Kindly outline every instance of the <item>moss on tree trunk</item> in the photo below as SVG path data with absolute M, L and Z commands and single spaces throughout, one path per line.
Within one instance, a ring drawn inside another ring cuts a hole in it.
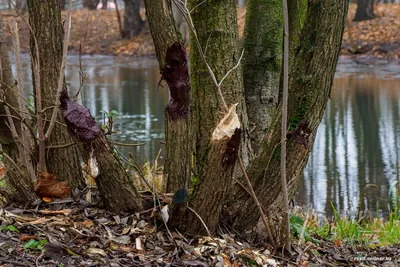
M 290 199 L 296 191 L 313 144 L 317 128 L 320 122 L 330 95 L 344 28 L 348 5 L 348 0 L 322 0 L 320 1 L 309 1 L 307 17 L 302 33 L 303 38 L 290 71 L 289 78 L 288 134 L 287 149 L 287 181 Z M 281 214 L 282 208 L 280 177 L 280 167 L 279 146 L 281 130 L 281 113 L 279 112 L 272 123 L 269 131 L 262 141 L 260 155 L 251 162 L 248 168 L 248 173 L 262 206 L 272 214 Z M 239 232 L 251 229 L 257 224 L 260 215 L 254 202 L 248 194 L 238 186 L 230 208 L 234 211 L 230 221 Z M 270 161 L 269 166 L 265 165 Z
M 251 142 L 254 152 L 257 152 L 262 139 L 265 134 L 275 115 L 279 100 L 279 86 L 281 74 L 281 68 L 283 41 L 283 4 L 281 0 L 251 0 L 247 2 L 246 21 L 244 35 L 244 46 L 245 52 L 243 62 L 243 76 L 247 109 L 251 134 Z

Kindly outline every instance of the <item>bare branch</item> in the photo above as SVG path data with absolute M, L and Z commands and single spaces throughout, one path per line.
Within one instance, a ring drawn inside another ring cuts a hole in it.
M 71 26 L 71 12 L 72 0 L 68 0 L 68 8 L 66 21 L 65 26 L 66 24 L 66 29 L 64 37 L 63 50 L 63 54 L 60 71 L 59 75 L 58 86 L 56 95 L 55 106 L 59 106 L 59 96 L 64 86 L 64 72 L 66 64 L 66 59 L 68 51 L 68 46 L 70 34 Z M 59 111 L 58 109 L 53 109 L 53 111 L 50 123 L 46 133 L 43 140 L 47 140 L 50 136 L 54 128 L 56 119 Z
M 285 245 L 286 249 L 290 252 L 291 251 L 290 234 L 289 204 L 288 200 L 286 168 L 286 153 L 287 129 L 288 89 L 289 55 L 289 26 L 288 9 L 287 0 L 283 0 L 284 16 L 284 60 L 283 62 L 284 66 L 283 79 L 282 114 L 281 142 L 281 175 L 282 193 L 284 213 L 285 233 Z

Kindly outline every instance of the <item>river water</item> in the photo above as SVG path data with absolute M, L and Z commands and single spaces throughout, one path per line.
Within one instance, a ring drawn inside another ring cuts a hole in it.
M 304 177 L 295 199 L 298 204 L 309 206 L 321 214 L 332 215 L 331 201 L 339 211 L 349 214 L 355 214 L 362 190 L 369 184 L 375 184 L 366 189 L 363 201 L 366 208 L 373 211 L 378 209 L 381 214 L 387 214 L 389 186 L 396 180 L 396 164 L 400 159 L 400 65 L 383 62 L 374 66 L 340 58 L 330 100 L 322 122 L 318 130 L 313 150 L 304 173 Z M 157 60 L 153 58 L 118 58 L 106 56 L 84 56 L 82 60 L 82 69 L 87 75 L 80 98 L 81 103 L 90 109 L 92 114 L 100 123 L 104 123 L 102 111 L 116 110 L 119 114 L 115 118 L 115 127 L 118 132 L 112 138 L 119 142 L 134 143 L 146 142 L 146 145 L 134 147 L 123 146 L 118 148 L 125 154 L 131 152 L 139 162 L 154 161 L 159 151 L 164 149 L 164 145 L 160 143 L 164 137 L 164 109 L 169 99 L 168 88 L 159 83 L 160 77 Z M 69 56 L 66 71 L 66 80 L 71 93 L 75 93 L 80 83 L 78 56 Z M 25 73 L 25 86 L 30 89 L 31 74 L 28 57 L 24 55 Z

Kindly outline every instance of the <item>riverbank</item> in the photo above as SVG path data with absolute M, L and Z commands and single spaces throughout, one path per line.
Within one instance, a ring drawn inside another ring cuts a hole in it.
M 88 12 L 88 10 L 74 10 L 72 13 L 72 20 L 71 37 L 69 46 L 70 54 L 78 54 L 81 48 L 82 54 L 98 54 L 120 56 L 154 56 L 155 52 L 151 35 L 147 23 L 141 34 L 129 40 L 122 40 L 120 37 L 117 17 L 115 11 L 107 11 L 101 10 Z M 350 21 L 354 16 L 356 5 L 350 3 L 349 14 L 349 22 L 346 27 L 342 47 L 341 54 L 353 57 L 367 58 L 375 58 L 393 60 L 398 60 L 400 57 L 400 19 L 400 4 L 380 4 L 376 5 L 375 12 L 377 17 L 373 20 L 358 22 Z M 12 13 L 3 13 L 6 26 L 11 19 L 16 19 L 19 23 L 20 29 L 21 47 L 24 52 L 29 52 L 29 33 L 27 25 L 23 20 Z M 242 36 L 245 20 L 246 9 L 241 7 L 238 11 L 238 24 L 240 36 Z M 10 45 L 12 45 L 11 37 L 9 33 L 8 40 Z M 141 17 L 145 17 L 144 10 Z

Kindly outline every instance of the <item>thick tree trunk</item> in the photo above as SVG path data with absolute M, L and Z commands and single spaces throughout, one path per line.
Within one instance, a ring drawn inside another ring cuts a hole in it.
M 58 0 L 28 0 L 29 12 L 29 20 L 37 42 L 39 54 L 41 94 L 43 108 L 54 106 L 57 95 L 58 82 L 62 59 L 64 31 L 61 18 L 61 14 Z M 85 184 L 81 169 L 78 150 L 76 146 L 59 149 L 50 149 L 46 150 L 46 161 L 47 171 L 56 175 L 57 179 L 67 181 L 71 187 L 85 188 Z M 50 137 L 46 142 L 46 146 L 62 145 L 71 143 L 75 141 L 70 137 L 66 127 L 57 123 Z M 30 43 L 32 62 L 36 61 L 37 58 L 33 36 L 31 36 Z M 47 120 L 50 120 L 53 109 L 49 108 L 43 115 Z M 64 122 L 60 113 L 58 113 L 57 122 Z M 33 80 L 38 78 L 33 74 Z
M 145 3 L 147 15 L 160 67 L 160 70 L 168 84 L 170 89 L 170 102 L 166 109 L 166 159 L 164 169 L 164 188 L 166 192 L 175 192 L 181 188 L 189 189 L 189 184 L 191 175 L 190 168 L 190 154 L 189 114 L 189 93 L 190 89 L 187 56 L 176 28 L 171 9 L 171 4 L 169 0 L 156 1 L 150 0 L 146 0 Z
M 287 174 L 289 193 L 291 198 L 297 189 L 304 168 L 315 137 L 316 130 L 321 120 L 327 102 L 329 98 L 342 38 L 348 6 L 348 0 L 322 0 L 320 1 L 309 1 L 307 17 L 302 33 L 303 40 L 300 44 L 294 63 L 290 71 L 288 121 L 289 130 L 287 144 Z M 282 208 L 280 177 L 280 151 L 281 113 L 278 112 L 267 134 L 262 141 L 260 154 L 249 164 L 248 173 L 260 201 L 264 208 L 272 214 L 281 214 Z M 230 209 L 233 213 L 231 222 L 235 229 L 242 233 L 253 228 L 257 223 L 260 216 L 253 201 L 247 192 L 238 186 Z
M 60 0 L 59 3 L 60 1 L 60 6 L 61 10 L 65 10 L 66 6 L 67 0 Z
M 88 171 L 91 176 L 95 177 L 95 181 L 99 189 L 104 204 L 107 209 L 113 212 L 118 213 L 126 211 L 140 211 L 142 207 L 141 197 L 134 185 L 132 177 L 129 177 L 126 171 L 120 163 L 118 158 L 113 149 L 106 139 L 104 131 L 100 127 L 90 113 L 88 109 L 69 99 L 68 94 L 65 89 L 61 94 L 60 99 L 60 106 L 62 113 L 64 119 L 70 132 L 76 140 L 83 156 L 88 164 Z
M 86 8 L 90 10 L 96 10 L 98 4 L 100 0 L 83 0 L 83 4 L 84 8 Z
M 23 147 L 22 136 L 22 128 L 21 121 L 17 119 L 12 119 L 15 126 L 16 133 L 18 137 L 14 138 L 9 128 L 10 124 L 5 110 L 8 106 L 6 107 L 0 103 L 0 142 L 4 161 L 6 168 L 6 181 L 10 188 L 9 196 L 11 201 L 19 203 L 25 203 L 36 200 L 37 197 L 33 190 L 31 178 L 28 173 L 28 162 L 23 160 L 26 155 Z M 12 92 L 16 90 L 10 63 L 6 38 L 4 34 L 4 25 L 1 15 L 0 17 L 0 61 L 1 69 L 0 78 L 5 85 L 1 84 L 0 87 L 1 95 L 5 97 L 3 99 L 9 106 L 19 109 L 17 95 Z M 18 116 L 18 114 L 11 108 L 9 108 L 12 116 Z
M 90 151 L 93 148 L 99 170 L 99 175 L 95 178 L 96 184 L 100 192 L 103 202 L 105 208 L 114 213 L 121 213 L 127 211 L 142 211 L 142 201 L 141 196 L 135 187 L 133 180 L 128 174 L 120 163 L 118 157 L 113 152 L 104 134 L 92 142 L 92 147 L 84 145 L 85 151 L 82 152 L 88 160 Z
M 355 16 L 353 20 L 354 21 L 358 21 L 369 20 L 375 18 L 374 11 L 374 1 L 372 0 L 357 0 L 357 8 Z
M 107 10 L 108 4 L 108 0 L 102 0 L 102 8 L 103 10 Z
M 143 22 L 140 15 L 140 1 L 138 0 L 124 0 L 125 5 L 124 22 L 123 28 L 124 34 L 124 39 L 129 39 L 133 37 L 138 35 L 141 31 L 142 30 Z
M 195 8 L 192 12 L 192 17 L 198 36 L 200 44 L 205 51 L 207 60 L 215 75 L 218 81 L 236 64 L 241 55 L 239 48 L 236 12 L 236 7 L 233 1 L 226 0 L 220 1 L 209 1 L 202 3 L 204 1 L 190 0 L 190 9 L 201 3 L 201 8 Z M 193 139 L 193 151 L 195 151 L 195 164 L 199 178 L 203 176 L 203 170 L 208 164 L 207 160 L 208 156 L 211 135 L 222 116 L 224 111 L 215 86 L 199 53 L 193 34 L 191 34 L 190 72 L 191 84 L 191 104 L 190 108 L 191 112 L 191 135 Z M 224 81 L 221 87 L 221 90 L 228 106 L 238 102 L 238 113 L 243 129 L 240 155 L 246 164 L 251 153 L 250 140 L 249 138 L 247 113 L 245 105 L 241 66 L 231 73 Z
M 244 33 L 244 46 L 245 52 L 243 62 L 243 76 L 247 109 L 251 134 L 251 142 L 254 153 L 257 153 L 260 144 L 268 129 L 274 117 L 279 100 L 279 86 L 281 74 L 282 49 L 283 45 L 283 4 L 281 0 L 251 0 L 247 2 L 246 23 Z
M 204 63 L 192 34 L 190 60 L 191 58 L 191 135 L 193 139 L 193 151 L 195 151 L 195 165 L 198 176 L 192 182 L 193 195 L 190 204 L 198 209 L 200 217 L 207 222 L 213 233 L 220 218 L 220 212 L 224 203 L 223 199 L 226 195 L 226 191 L 231 182 L 232 176 L 231 168 L 235 165 L 234 161 L 229 166 L 223 166 L 221 158 L 225 155 L 227 147 L 226 143 L 216 143 L 211 140 L 212 134 L 219 122 L 226 113 L 218 95 L 217 89 L 210 76 Z M 202 5 L 192 10 L 193 23 L 196 29 L 200 44 L 205 52 L 206 58 L 218 81 L 222 79 L 228 71 L 236 65 L 241 55 L 239 48 L 236 9 L 235 2 L 229 0 L 204 2 L 199 0 L 191 0 L 189 10 L 200 4 Z M 244 93 L 242 81 L 241 69 L 240 67 L 230 73 L 221 86 L 221 90 L 228 107 L 238 103 L 238 115 L 242 125 L 240 154 L 244 162 L 247 162 L 251 151 L 249 139 L 247 116 L 244 98 Z M 194 230 L 200 230 L 196 223 L 199 219 L 191 217 L 190 223 Z M 213 197 L 217 197 L 220 202 L 215 202 Z M 201 208 L 202 204 L 209 209 Z

